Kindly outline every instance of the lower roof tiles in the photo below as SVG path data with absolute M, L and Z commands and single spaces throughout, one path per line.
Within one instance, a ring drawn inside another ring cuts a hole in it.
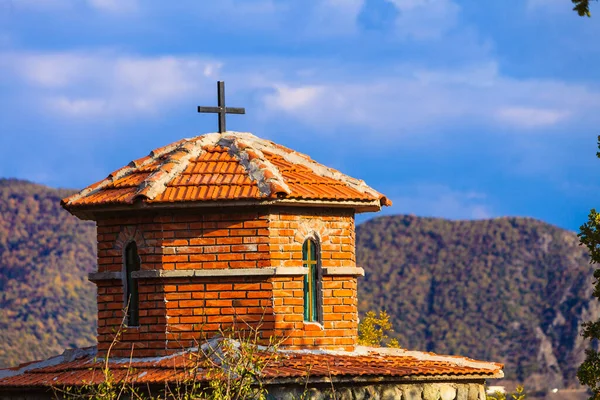
M 435 354 L 397 349 L 358 347 L 355 352 L 313 351 L 272 351 L 262 350 L 256 353 L 256 360 L 263 364 L 261 375 L 266 383 L 289 382 L 305 382 L 307 378 L 316 381 L 329 379 L 333 381 L 360 380 L 367 382 L 372 380 L 407 381 L 440 379 L 456 381 L 472 379 L 503 378 L 502 364 L 479 361 L 457 356 L 441 356 Z M 0 369 L 0 390 L 21 387 L 58 387 L 100 383 L 103 379 L 104 359 L 95 357 L 95 347 L 75 351 L 70 350 L 61 355 L 47 360 L 24 364 L 12 369 Z M 151 358 L 109 358 L 109 368 L 115 381 L 126 381 L 137 384 L 156 384 L 175 383 L 193 379 L 200 381 L 206 380 L 209 362 L 204 353 L 193 348 L 174 355 Z

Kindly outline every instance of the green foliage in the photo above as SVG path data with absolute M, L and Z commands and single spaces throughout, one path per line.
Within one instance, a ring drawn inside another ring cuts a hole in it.
M 124 379 L 120 380 L 115 379 L 114 375 L 110 368 L 109 363 L 110 356 L 113 348 L 119 341 L 123 333 L 126 332 L 123 319 L 119 328 L 115 333 L 113 340 L 107 351 L 98 374 L 101 378 L 100 383 L 82 382 L 83 385 L 63 387 L 52 387 L 56 400 L 66 400 L 86 399 L 93 400 L 118 400 L 122 398 L 131 399 L 143 399 L 144 397 L 139 388 L 135 387 L 129 378 L 133 374 L 134 370 L 130 367 L 128 369 Z M 125 307 L 124 315 L 128 315 Z M 95 372 L 96 368 L 92 367 Z
M 379 316 L 373 311 L 368 311 L 365 316 L 361 321 L 358 328 L 359 332 L 358 341 L 360 345 L 377 347 L 387 343 L 387 347 L 399 348 L 400 346 L 396 338 L 389 339 L 387 333 L 393 331 L 389 316 L 386 311 L 379 311 Z
M 585 350 L 586 358 L 580 366 L 577 372 L 577 376 L 581 384 L 589 387 L 594 395 L 589 399 L 600 399 L 600 354 L 597 349 L 597 346 L 593 346 Z M 588 221 L 581 226 L 579 234 L 580 244 L 586 247 L 590 254 L 590 264 L 596 264 L 600 263 L 600 215 L 593 208 L 588 215 Z M 592 340 L 592 345 L 600 339 L 600 319 L 593 321 L 589 321 L 582 324 L 583 328 L 582 337 Z M 600 269 L 596 269 L 593 274 L 595 278 L 593 296 L 600 300 Z M 600 150 L 600 136 L 598 136 L 598 146 Z M 600 159 L 600 151 L 596 154 Z
M 125 330 L 122 324 L 104 358 L 100 372 L 102 379 L 100 383 L 85 383 L 80 386 L 63 388 L 53 387 L 56 399 L 76 400 L 81 399 L 104 400 L 134 399 L 139 400 L 159 400 L 163 399 L 184 400 L 240 400 L 244 399 L 267 400 L 267 392 L 262 380 L 262 371 L 273 361 L 277 360 L 280 341 L 272 337 L 267 346 L 259 346 L 260 328 L 247 326 L 243 329 L 232 328 L 227 331 L 221 331 L 221 337 L 216 340 L 204 340 L 197 344 L 197 351 L 189 354 L 192 363 L 182 372 L 184 378 L 165 386 L 164 390 L 159 392 L 137 386 L 133 380 L 128 379 L 135 371 L 130 365 L 124 379 L 116 380 L 110 368 L 109 361 L 111 350 L 118 341 Z M 199 374 L 206 375 L 206 380 L 196 380 Z M 300 397 L 306 398 L 306 391 Z M 269 357 L 263 356 L 270 353 Z
M 404 348 L 431 351 L 441 354 L 454 354 L 504 363 L 507 379 L 524 382 L 535 372 L 551 378 L 549 385 L 576 385 L 577 358 L 581 350 L 578 330 L 583 312 L 589 308 L 589 279 L 592 270 L 586 250 L 578 245 L 577 236 L 573 233 L 530 218 L 501 218 L 477 221 L 450 221 L 442 219 L 399 215 L 378 217 L 357 226 L 357 264 L 365 268 L 366 274 L 359 282 L 359 309 L 362 319 L 368 310 L 385 309 L 397 331 L 389 334 L 400 342 Z M 538 355 L 549 350 L 558 362 L 557 366 L 547 365 L 544 358 L 538 360 Z M 552 346 L 542 347 L 541 336 Z
M 574 5 L 574 6 L 573 10 L 577 12 L 579 16 L 584 16 L 591 17 L 591 12 L 590 14 L 589 6 L 590 0 L 571 0 Z
M 507 394 L 505 393 L 496 392 L 495 394 L 486 396 L 487 400 L 525 400 L 526 396 L 526 394 L 523 386 L 519 385 L 516 389 L 515 392 Z
M 94 223 L 80 221 L 60 207 L 60 199 L 72 193 L 72 191 L 52 189 L 25 181 L 0 179 L 0 367 L 16 365 L 25 361 L 41 359 L 60 353 L 66 348 L 91 346 L 95 343 L 96 317 L 95 285 L 87 280 L 87 273 L 93 271 L 96 265 L 96 243 Z

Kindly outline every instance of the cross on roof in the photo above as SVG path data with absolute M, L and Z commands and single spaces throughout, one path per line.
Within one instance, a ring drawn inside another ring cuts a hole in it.
M 225 98 L 224 81 L 217 81 L 218 107 L 204 106 L 198 106 L 198 113 L 218 113 L 218 120 L 219 132 L 222 133 L 226 131 L 226 114 L 245 114 L 245 108 L 225 107 Z

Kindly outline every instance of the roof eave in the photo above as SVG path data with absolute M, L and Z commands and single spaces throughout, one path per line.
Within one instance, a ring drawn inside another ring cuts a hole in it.
M 217 201 L 176 202 L 162 203 L 150 203 L 143 201 L 137 201 L 132 204 L 110 204 L 77 206 L 69 205 L 61 202 L 61 206 L 74 215 L 83 220 L 96 220 L 98 215 L 103 213 L 110 212 L 128 211 L 137 210 L 160 210 L 193 209 L 197 208 L 201 209 L 223 207 L 249 207 L 270 206 L 283 205 L 281 206 L 314 207 L 349 208 L 354 209 L 355 213 L 372 212 L 380 211 L 382 206 L 380 200 L 362 201 L 342 201 L 320 200 L 288 199 L 269 199 L 261 200 L 257 199 Z

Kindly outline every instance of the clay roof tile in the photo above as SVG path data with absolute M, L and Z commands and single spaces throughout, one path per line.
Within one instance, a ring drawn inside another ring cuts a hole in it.
M 174 202 L 230 201 L 252 199 L 259 202 L 269 198 L 284 204 L 302 201 L 317 202 L 321 201 L 336 202 L 343 206 L 359 208 L 361 204 L 372 210 L 391 205 L 389 199 L 366 185 L 364 181 L 353 178 L 318 163 L 305 155 L 247 133 L 227 132 L 208 134 L 189 139 L 184 139 L 151 151 L 149 155 L 135 160 L 110 174 L 106 179 L 91 185 L 77 193 L 64 199 L 61 203 L 67 210 L 75 213 L 80 209 L 109 205 L 131 205 L 137 198 L 147 205 Z M 195 190 L 187 189 L 195 186 Z
M 452 375 L 454 381 L 503 377 L 503 364 L 473 360 L 465 357 L 446 356 L 400 349 L 357 348 L 356 352 L 341 352 L 279 351 L 276 358 L 271 352 L 261 351 L 255 354 L 266 362 L 266 366 L 262 371 L 262 377 L 275 380 L 285 378 L 297 379 L 303 382 L 307 376 L 317 379 L 335 376 L 348 378 L 360 376 L 377 381 L 383 378 L 394 379 L 399 382 L 413 382 L 423 377 L 439 377 L 445 379 Z M 83 350 L 74 351 L 85 352 L 82 356 L 70 359 L 64 355 L 47 360 L 23 364 L 16 368 L 0 369 L 0 388 L 31 387 L 56 387 L 74 385 L 81 385 L 87 382 L 100 383 L 102 376 L 101 369 L 105 360 L 95 358 L 95 352 Z M 139 384 L 176 382 L 184 377 L 190 378 L 190 368 L 198 365 L 197 350 L 189 350 L 175 355 L 146 359 L 109 359 L 109 367 L 116 382 L 121 381 L 127 377 Z M 206 379 L 206 371 L 200 368 L 195 378 L 200 381 Z

